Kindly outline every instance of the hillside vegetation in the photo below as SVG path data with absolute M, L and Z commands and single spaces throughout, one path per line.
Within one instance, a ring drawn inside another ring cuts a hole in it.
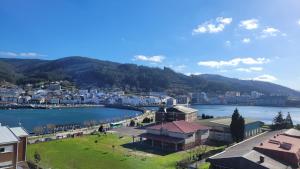
M 222 93 L 232 90 L 244 92 L 257 91 L 262 92 L 266 94 L 271 93 L 299 96 L 299 92 L 286 87 L 266 82 L 247 80 L 242 80 L 215 75 L 208 74 L 187 76 L 176 72 L 171 69 L 166 67 L 162 69 L 131 64 L 122 64 L 113 62 L 105 61 L 83 57 L 67 57 L 62 59 L 52 60 L 24 59 L 0 59 L 0 81 L 4 80 L 16 84 L 34 83 L 42 81 L 69 80 L 67 81 L 74 82 L 78 87 L 85 88 L 91 88 L 95 87 L 106 88 L 120 88 L 125 90 L 137 92 L 144 91 L 169 91 L 175 93 L 180 93 L 200 91 L 210 91 Z

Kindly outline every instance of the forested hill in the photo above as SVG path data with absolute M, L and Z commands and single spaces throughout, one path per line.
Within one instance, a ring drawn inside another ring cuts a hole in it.
M 7 81 L 16 84 L 22 84 L 44 81 L 67 80 L 73 82 L 79 87 L 83 88 L 100 87 L 108 87 L 106 88 L 116 87 L 133 91 L 171 91 L 177 93 L 199 91 L 210 91 L 223 93 L 223 92 L 232 90 L 244 92 L 257 91 L 265 93 L 272 93 L 299 96 L 299 92 L 282 86 L 266 82 L 234 79 L 225 77 L 218 75 L 212 75 L 208 74 L 187 76 L 183 74 L 175 72 L 169 68 L 162 69 L 143 66 L 139 66 L 134 64 L 122 64 L 113 62 L 105 61 L 83 57 L 67 57 L 62 59 L 52 60 L 24 59 L 10 59 L 0 58 L 0 81 Z

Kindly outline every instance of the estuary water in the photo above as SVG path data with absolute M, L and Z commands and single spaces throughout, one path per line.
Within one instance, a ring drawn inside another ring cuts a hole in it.
M 86 121 L 94 120 L 98 122 L 101 121 L 121 120 L 127 117 L 131 117 L 140 114 L 140 112 L 131 110 L 120 109 L 101 107 L 90 107 L 86 108 L 73 108 L 51 109 L 26 109 L 4 110 L 0 110 L 0 122 L 3 125 L 7 125 L 11 127 L 20 125 L 19 123 L 29 131 L 32 131 L 34 127 L 40 126 L 44 126 L 48 124 L 56 124 L 60 125 L 65 124 L 82 124 Z
M 198 110 L 198 115 L 206 114 L 207 115 L 211 115 L 215 117 L 218 117 L 231 116 L 236 107 L 239 111 L 242 116 L 253 119 L 259 120 L 270 124 L 279 111 L 281 111 L 285 117 L 288 112 L 290 112 L 292 119 L 295 123 L 300 123 L 300 108 L 288 107 L 271 107 L 251 106 L 242 106 L 222 105 L 194 105 L 190 106 L 190 107 Z M 153 107 L 144 107 L 151 110 L 157 110 L 157 108 Z
M 137 111 L 111 108 L 101 107 L 89 107 L 87 108 L 74 108 L 52 109 L 27 109 L 5 110 L 0 110 L 0 123 L 13 127 L 21 123 L 27 130 L 32 131 L 34 127 L 40 126 L 44 126 L 48 124 L 74 124 L 72 123 L 82 124 L 86 121 L 93 120 L 98 121 L 104 121 L 119 120 L 130 116 L 131 117 L 141 113 Z M 296 123 L 300 123 L 300 108 L 286 107 L 269 107 L 247 106 L 214 105 L 193 105 L 192 108 L 198 109 L 198 114 L 200 115 L 203 113 L 207 115 L 212 115 L 216 117 L 225 116 L 231 116 L 235 108 L 238 108 L 241 114 L 245 117 L 255 119 L 262 121 L 266 123 L 271 123 L 277 112 L 282 111 L 285 117 L 288 111 L 290 113 L 295 124 Z M 158 109 L 155 107 L 147 107 L 147 109 L 154 110 Z

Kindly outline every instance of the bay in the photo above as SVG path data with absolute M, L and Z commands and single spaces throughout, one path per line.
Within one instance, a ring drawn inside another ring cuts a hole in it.
M 129 117 L 135 116 L 141 112 L 130 110 L 120 109 L 101 107 L 89 107 L 87 108 L 73 108 L 51 109 L 24 109 L 4 110 L 0 110 L 0 122 L 3 125 L 7 125 L 11 127 L 18 126 L 20 122 L 21 125 L 29 131 L 32 131 L 34 127 L 40 126 L 44 126 L 48 124 L 60 124 L 58 125 L 67 124 L 72 124 L 76 123 L 78 124 L 82 124 L 86 121 L 94 120 L 98 122 L 106 120 L 118 120 L 131 116 Z

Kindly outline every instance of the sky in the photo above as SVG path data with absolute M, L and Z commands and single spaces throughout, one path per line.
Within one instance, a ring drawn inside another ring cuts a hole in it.
M 300 0 L 254 0 L 248 1 L 216 0 L 105 0 L 15 0 L 0 0 L 0 57 L 11 58 L 23 58 L 54 59 L 70 56 L 83 56 L 123 63 L 131 63 L 155 67 L 169 67 L 176 71 L 187 75 L 196 74 L 219 74 L 224 76 L 248 80 L 258 80 L 272 82 L 300 90 L 300 24 Z

